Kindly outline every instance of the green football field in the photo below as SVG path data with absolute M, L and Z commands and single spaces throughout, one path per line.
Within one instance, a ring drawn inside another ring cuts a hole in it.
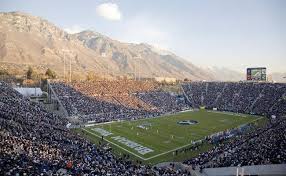
M 91 139 L 95 139 L 92 141 L 100 141 L 104 135 L 103 140 L 111 145 L 116 154 L 127 153 L 137 160 L 152 164 L 164 161 L 170 161 L 174 160 L 174 151 L 190 146 L 194 142 L 204 139 L 206 136 L 229 129 L 235 128 L 241 125 L 256 121 L 263 118 L 255 116 L 239 114 L 227 113 L 212 111 L 201 110 L 199 111 L 190 111 L 169 115 L 154 118 L 144 119 L 133 121 L 128 121 L 114 122 L 106 124 L 100 124 L 84 128 L 81 130 Z M 181 160 L 197 155 L 194 153 L 189 154 L 184 154 L 178 158 Z M 197 152 L 201 152 L 211 147 L 209 144 L 206 144 Z M 196 124 L 189 124 L 189 120 L 197 122 Z M 180 124 L 177 122 L 187 122 L 187 124 Z

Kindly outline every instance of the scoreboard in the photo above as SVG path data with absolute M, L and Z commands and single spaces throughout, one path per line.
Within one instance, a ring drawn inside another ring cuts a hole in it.
M 256 68 L 247 68 L 247 80 L 252 81 L 266 81 L 266 68 L 264 67 L 258 67 Z

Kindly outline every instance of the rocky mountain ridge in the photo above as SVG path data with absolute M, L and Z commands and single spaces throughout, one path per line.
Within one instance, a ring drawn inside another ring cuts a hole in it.
M 193 80 L 217 80 L 214 71 L 200 68 L 168 51 L 160 49 L 144 43 L 139 44 L 125 43 L 115 40 L 96 32 L 89 30 L 74 34 L 69 34 L 60 28 L 48 21 L 44 19 L 20 12 L 10 12 L 6 13 L 0 13 L 0 62 L 2 67 L 13 68 L 17 70 L 21 69 L 25 70 L 29 66 L 37 67 L 38 69 L 43 70 L 50 68 L 55 71 L 61 77 L 69 75 L 69 68 L 71 68 L 73 76 L 78 75 L 83 78 L 90 72 L 100 75 L 125 75 L 133 77 L 174 77 L 180 79 L 187 78 Z

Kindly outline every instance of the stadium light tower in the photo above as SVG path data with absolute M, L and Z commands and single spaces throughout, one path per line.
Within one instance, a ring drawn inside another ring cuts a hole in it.
M 139 55 L 133 58 L 139 62 L 136 62 L 135 60 L 135 72 L 134 70 L 135 74 L 135 81 L 136 79 L 136 69 L 137 71 L 137 76 L 139 81 L 140 79 L 140 74 L 141 70 L 140 67 L 141 55 Z M 137 67 L 136 65 L 137 63 Z
M 69 54 L 71 53 L 73 57 L 74 55 L 75 54 L 71 51 L 66 49 L 62 49 L 62 50 L 64 54 L 64 81 L 66 79 L 65 75 L 66 69 L 65 67 L 66 63 L 65 59 L 66 60 L 65 58 L 67 52 Z M 71 70 L 72 70 L 71 65 L 71 56 L 69 55 L 69 81 L 71 82 L 72 77 Z
M 65 51 L 64 53 L 64 81 L 65 79 Z
M 64 55 L 64 66 L 63 64 L 64 68 L 63 67 L 64 71 L 64 81 L 65 79 L 65 73 L 66 71 L 65 64 L 66 66 L 65 59 L 66 52 L 70 52 L 68 51 L 70 50 L 62 49 L 62 51 Z

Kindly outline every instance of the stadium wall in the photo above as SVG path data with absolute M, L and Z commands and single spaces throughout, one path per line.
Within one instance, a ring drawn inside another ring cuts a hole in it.
M 231 167 L 213 168 L 209 168 L 203 169 L 203 174 L 207 175 L 208 176 L 220 176 L 239 175 L 253 175 L 268 176 L 272 175 L 273 176 L 280 176 L 285 175 L 286 171 L 286 164 L 273 164 L 271 165 L 259 165 L 251 166 L 235 167 Z

